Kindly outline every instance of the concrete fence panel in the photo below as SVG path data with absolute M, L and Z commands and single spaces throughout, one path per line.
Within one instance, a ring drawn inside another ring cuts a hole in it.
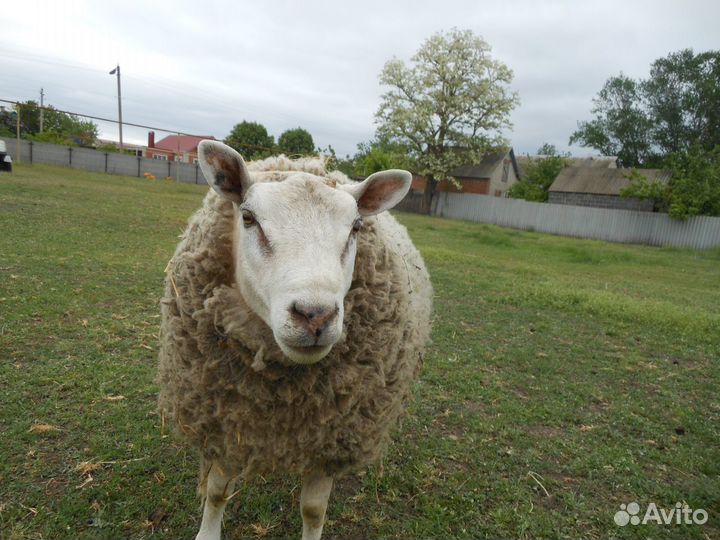
M 105 154 L 91 149 L 81 148 L 71 148 L 70 157 L 72 161 L 69 166 L 96 172 L 105 172 Z
M 20 150 L 19 159 L 17 155 L 18 143 L 16 139 L 2 138 L 6 143 L 7 149 L 14 161 L 21 161 L 25 163 L 39 163 L 66 166 L 97 172 L 137 177 L 142 177 L 146 173 L 150 173 L 160 180 L 169 177 L 180 182 L 196 184 L 204 184 L 205 180 L 197 164 L 142 158 L 130 155 L 111 152 L 106 152 L 85 148 L 65 146 L 24 140 L 20 140 L 19 145 Z

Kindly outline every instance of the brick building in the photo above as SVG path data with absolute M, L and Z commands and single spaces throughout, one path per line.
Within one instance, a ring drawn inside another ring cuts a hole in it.
M 197 145 L 204 139 L 217 140 L 212 136 L 170 135 L 155 143 L 155 133 L 151 130 L 148 134 L 148 143 L 146 153 L 146 157 L 159 160 L 178 161 L 188 163 L 197 163 Z
M 438 183 L 435 192 L 469 193 L 499 196 L 504 196 L 512 184 L 516 182 L 519 177 L 518 167 L 513 149 L 486 155 L 479 164 L 462 166 L 452 171 L 450 175 L 461 184 L 463 190 L 458 190 L 455 185 L 446 180 Z M 419 192 L 424 192 L 427 181 L 424 176 L 414 175 L 411 190 Z

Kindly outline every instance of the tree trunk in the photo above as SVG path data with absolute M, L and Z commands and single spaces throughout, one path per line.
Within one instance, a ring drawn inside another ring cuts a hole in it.
M 432 198 L 434 194 L 437 183 L 435 179 L 432 175 L 428 175 L 425 189 L 423 195 L 422 208 L 422 212 L 430 216 L 432 209 Z

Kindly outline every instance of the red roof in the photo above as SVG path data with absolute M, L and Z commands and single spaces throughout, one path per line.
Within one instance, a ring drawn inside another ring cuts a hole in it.
M 187 152 L 193 152 L 197 151 L 197 147 L 200 142 L 205 139 L 216 140 L 213 136 L 204 136 L 170 135 L 155 143 L 154 148 L 176 152 L 178 151 L 182 153 Z

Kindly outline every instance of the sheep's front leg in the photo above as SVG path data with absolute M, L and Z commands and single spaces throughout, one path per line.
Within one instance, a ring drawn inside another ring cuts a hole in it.
M 195 540 L 220 540 L 221 536 L 222 520 L 224 509 L 232 492 L 234 484 L 234 479 L 229 477 L 216 465 L 212 464 L 208 473 L 205 490 L 205 499 L 203 515 L 201 526 Z
M 303 522 L 303 527 L 302 540 L 320 540 L 324 523 L 327 505 L 333 482 L 333 478 L 317 471 L 304 476 L 302 480 L 302 487 L 300 501 L 300 505 Z

